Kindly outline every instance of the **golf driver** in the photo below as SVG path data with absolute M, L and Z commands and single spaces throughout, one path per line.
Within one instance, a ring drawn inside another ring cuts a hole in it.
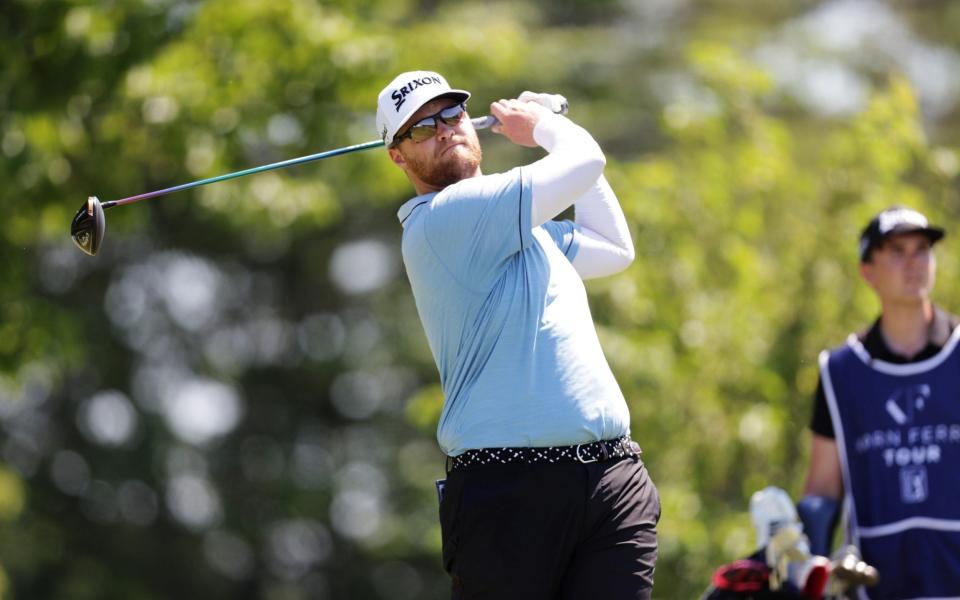
M 71 225 L 71 236 L 74 242 L 81 251 L 92 256 L 97 254 L 102 244 L 106 226 L 104 212 L 107 209 L 213 183 L 281 168 L 293 166 L 326 158 L 383 146 L 383 140 L 375 140 L 358 144 L 251 168 L 116 200 L 102 202 L 95 196 L 90 196 L 79 209 L 73 218 Z M 566 99 L 558 95 L 540 94 L 536 101 L 548 107 L 556 113 L 565 114 L 568 108 Z M 497 120 L 494 116 L 477 117 L 471 121 L 475 129 L 486 129 L 496 124 Z

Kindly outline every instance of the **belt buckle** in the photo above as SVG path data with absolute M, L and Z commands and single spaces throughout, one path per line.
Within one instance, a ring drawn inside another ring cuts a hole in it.
M 582 464 L 588 464 L 593 463 L 599 460 L 595 458 L 588 460 L 581 457 L 581 447 L 585 444 L 578 444 L 575 449 L 575 456 L 578 462 Z
M 602 454 L 602 459 L 606 461 L 609 457 L 609 453 L 606 444 L 602 441 L 597 442 L 592 442 L 585 444 L 578 444 L 575 449 L 576 460 L 582 464 L 588 464 L 598 462 L 601 458 L 595 458 L 588 460 L 584 459 L 581 455 L 581 447 L 585 445 L 595 444 L 599 444 Z

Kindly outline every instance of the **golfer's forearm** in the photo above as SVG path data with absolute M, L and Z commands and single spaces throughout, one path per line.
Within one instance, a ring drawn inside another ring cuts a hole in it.
M 535 141 L 549 152 L 547 156 L 531 165 L 532 199 L 532 225 L 537 226 L 554 217 L 567 208 L 590 189 L 602 174 L 605 163 L 605 158 L 599 146 L 588 132 L 563 116 L 552 115 L 540 120 L 533 132 Z

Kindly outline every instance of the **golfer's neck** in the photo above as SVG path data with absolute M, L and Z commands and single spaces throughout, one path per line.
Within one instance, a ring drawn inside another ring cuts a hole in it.
M 423 181 L 415 177 L 409 177 L 410 181 L 418 195 L 422 195 L 441 191 L 445 186 L 436 186 Z M 482 176 L 482 173 L 479 165 L 473 173 L 462 178 L 461 180 Z

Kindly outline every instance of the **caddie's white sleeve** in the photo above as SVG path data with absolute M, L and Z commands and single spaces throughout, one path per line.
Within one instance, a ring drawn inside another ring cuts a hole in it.
M 531 173 L 532 205 L 531 210 L 531 226 L 536 227 L 553 218 L 574 203 L 590 189 L 602 174 L 605 164 L 605 158 L 599 146 L 588 132 L 562 115 L 548 114 L 539 120 L 533 132 L 534 140 L 547 151 L 548 155 L 529 166 Z
M 620 272 L 630 265 L 635 255 L 634 247 L 625 216 L 615 194 L 605 177 L 601 175 L 591 188 L 575 202 L 575 221 L 580 227 L 579 250 L 571 263 L 583 279 L 601 277 Z

